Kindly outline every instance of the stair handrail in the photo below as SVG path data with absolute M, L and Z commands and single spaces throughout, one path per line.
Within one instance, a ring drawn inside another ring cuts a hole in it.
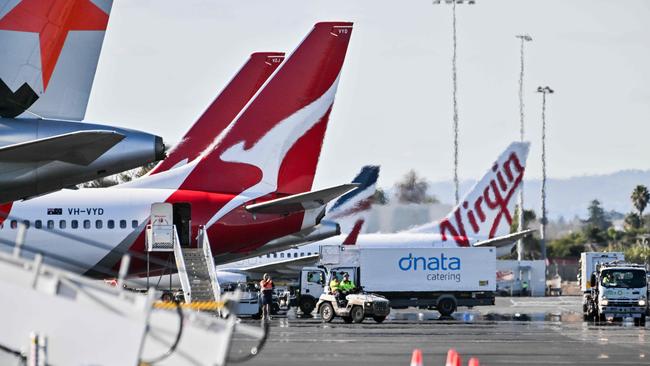
M 211 247 L 207 233 L 207 232 L 204 226 L 199 226 L 198 233 L 198 243 L 202 248 L 205 261 L 208 267 L 208 271 L 210 279 L 210 282 L 214 297 L 215 301 L 219 301 L 221 292 L 217 277 L 216 267 L 215 265 L 214 258 L 211 251 Z
M 175 225 L 174 226 L 174 245 L 173 243 L 174 254 L 177 270 L 184 296 L 184 301 L 187 303 L 191 303 L 191 287 L 186 267 L 182 249 L 178 235 Z

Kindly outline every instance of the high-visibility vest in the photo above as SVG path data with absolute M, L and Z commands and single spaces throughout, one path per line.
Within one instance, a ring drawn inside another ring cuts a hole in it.
M 260 281 L 260 286 L 263 291 L 272 290 L 273 286 L 273 284 L 272 280 L 264 280 Z
M 339 286 L 339 282 L 335 279 L 334 279 L 329 282 L 330 291 L 333 292 L 334 292 L 338 290 Z
M 339 289 L 343 291 L 348 291 L 354 289 L 355 287 L 354 283 L 351 281 L 345 281 L 345 280 L 341 282 L 339 286 Z

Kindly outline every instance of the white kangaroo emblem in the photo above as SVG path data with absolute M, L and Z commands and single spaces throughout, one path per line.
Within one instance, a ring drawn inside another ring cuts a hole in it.
M 209 227 L 231 210 L 250 200 L 264 196 L 277 190 L 277 185 L 279 170 L 286 155 L 293 145 L 323 117 L 333 103 L 339 79 L 338 77 L 324 94 L 314 101 L 280 122 L 271 129 L 248 150 L 244 148 L 246 142 L 242 141 L 232 146 L 222 153 L 220 157 L 222 161 L 248 164 L 258 167 L 262 172 L 262 177 L 260 181 L 242 192 L 227 203 L 209 220 L 206 226 Z

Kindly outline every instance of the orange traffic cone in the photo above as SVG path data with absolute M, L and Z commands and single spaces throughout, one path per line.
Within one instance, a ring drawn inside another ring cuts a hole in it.
M 412 355 L 410 366 L 423 366 L 423 362 L 422 353 L 420 349 L 414 349 Z
M 480 366 L 479 359 L 473 357 L 469 359 L 468 366 Z
M 447 356 L 446 366 L 461 366 L 461 359 L 459 355 L 456 351 L 456 350 L 452 348 L 453 349 L 449 349 Z

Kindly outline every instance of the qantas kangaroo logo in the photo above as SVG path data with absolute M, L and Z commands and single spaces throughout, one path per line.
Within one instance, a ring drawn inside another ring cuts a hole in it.
M 493 238 L 503 218 L 510 225 L 512 221 L 512 216 L 508 207 L 509 203 L 517 189 L 521 184 L 525 169 L 516 153 L 512 152 L 506 161 L 500 167 L 497 161 L 492 167 L 493 177 L 489 181 L 482 194 L 477 197 L 474 202 L 465 201 L 453 211 L 453 222 L 448 218 L 443 219 L 439 224 L 439 228 L 442 240 L 446 241 L 449 233 L 460 247 L 466 247 L 470 245 L 466 230 L 466 222 L 474 234 L 478 233 L 480 229 L 479 223 L 483 223 L 496 212 L 489 233 L 489 238 Z
M 253 199 L 261 197 L 276 191 L 280 167 L 286 155 L 293 145 L 325 115 L 333 103 L 339 79 L 338 76 L 328 90 L 319 98 L 277 124 L 270 130 L 249 149 L 245 149 L 243 141 L 232 146 L 221 154 L 220 159 L 225 162 L 231 162 L 252 165 L 259 168 L 262 172 L 262 177 L 259 182 L 240 193 L 220 209 L 208 222 L 206 226 L 209 227 L 227 213 L 244 203 Z

